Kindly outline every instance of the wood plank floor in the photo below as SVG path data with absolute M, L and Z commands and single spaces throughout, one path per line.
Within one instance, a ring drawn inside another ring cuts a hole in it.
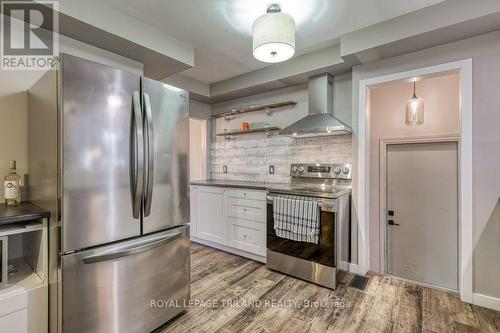
M 356 332 L 500 332 L 500 312 L 495 311 L 461 302 L 457 295 L 408 283 L 393 279 L 372 274 L 365 290 L 361 291 L 347 286 L 351 276 L 347 277 L 335 291 L 296 279 L 267 269 L 263 264 L 211 248 L 193 243 L 191 248 L 192 284 L 192 300 L 204 303 L 189 309 L 162 328 L 161 332 Z M 347 305 L 343 307 L 341 302 Z

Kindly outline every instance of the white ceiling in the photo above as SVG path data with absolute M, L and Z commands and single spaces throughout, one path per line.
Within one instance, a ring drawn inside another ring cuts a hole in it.
M 296 22 L 296 54 L 304 54 L 337 43 L 339 37 L 347 33 L 417 10 L 436 4 L 445 0 L 275 0 L 108 0 L 100 1 L 153 27 L 178 40 L 191 44 L 195 49 L 195 67 L 184 72 L 183 74 L 207 83 L 213 83 L 267 66 L 253 58 L 252 53 L 251 27 L 254 20 L 265 12 L 270 3 L 279 3 L 283 11 L 291 15 Z

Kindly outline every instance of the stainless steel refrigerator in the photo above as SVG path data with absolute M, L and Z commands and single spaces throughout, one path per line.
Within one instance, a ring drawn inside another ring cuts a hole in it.
M 30 200 L 51 211 L 49 238 L 49 265 L 50 331 L 75 333 L 92 332 L 150 332 L 182 311 L 184 303 L 190 296 L 189 213 L 188 185 L 189 111 L 187 92 L 165 84 L 121 70 L 68 55 L 63 54 L 53 70 L 47 72 L 28 90 L 29 156 L 28 186 Z

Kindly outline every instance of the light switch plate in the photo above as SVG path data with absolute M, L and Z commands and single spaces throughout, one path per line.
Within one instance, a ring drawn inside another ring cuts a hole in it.
M 227 167 L 225 164 L 223 167 L 223 173 L 227 173 Z
M 274 174 L 275 173 L 275 169 L 273 165 L 272 165 L 270 166 L 269 167 L 269 174 Z

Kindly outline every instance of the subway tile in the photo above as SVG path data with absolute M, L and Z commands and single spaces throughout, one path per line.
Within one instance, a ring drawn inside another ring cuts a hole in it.
M 260 140 L 248 140 L 244 141 L 237 141 L 235 142 L 235 146 L 238 148 L 255 148 L 259 146 L 259 141 L 262 141 Z
M 287 156 L 265 156 L 265 164 L 270 165 L 285 164 L 289 164 L 291 161 L 291 157 Z
M 352 163 L 352 135 L 330 137 L 321 137 L 298 139 L 282 136 L 278 136 L 256 140 L 236 140 L 211 143 L 210 148 L 209 168 L 212 178 L 219 179 L 277 182 L 290 182 L 289 168 L 292 163 Z M 267 172 L 269 165 L 275 165 L 275 174 L 271 175 Z M 228 165 L 228 174 L 222 173 L 222 165 Z
M 289 137 L 283 136 L 277 136 L 275 137 L 266 139 L 268 148 L 269 147 L 284 146 L 294 146 L 295 144 L 295 139 Z

